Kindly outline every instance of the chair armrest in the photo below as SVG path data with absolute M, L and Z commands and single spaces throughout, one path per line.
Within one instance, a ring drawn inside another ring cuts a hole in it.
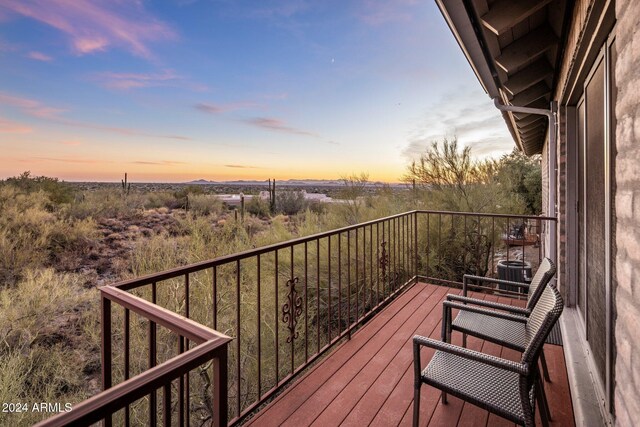
M 428 338 L 417 335 L 413 337 L 414 355 L 418 354 L 418 363 L 419 361 L 419 348 L 423 346 L 427 347 L 479 362 L 523 375 L 528 375 L 529 371 L 529 365 L 508 360 L 451 344 Z
M 493 283 L 502 284 L 519 287 L 525 289 L 529 289 L 530 285 L 526 283 L 517 282 L 505 280 L 493 278 L 480 276 L 465 274 L 463 277 L 463 295 L 467 297 L 467 284 L 469 280 L 476 280 L 476 281 Z
M 515 315 L 492 310 L 490 310 L 478 307 L 472 305 L 468 305 L 452 301 L 444 301 L 442 306 L 449 308 L 462 310 L 504 319 L 513 321 L 521 323 L 527 323 L 527 318 L 519 315 Z
M 457 301 L 465 303 L 477 305 L 506 311 L 529 317 L 530 311 L 525 308 L 489 301 L 483 300 L 451 294 L 447 294 L 447 301 Z

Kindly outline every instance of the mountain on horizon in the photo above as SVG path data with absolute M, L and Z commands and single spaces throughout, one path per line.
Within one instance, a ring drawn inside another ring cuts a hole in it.
M 280 185 L 287 186 L 309 186 L 313 185 L 330 186 L 341 186 L 345 184 L 341 180 L 311 179 L 290 179 L 286 180 L 280 180 L 276 182 Z M 201 185 L 214 184 L 239 185 L 268 185 L 268 180 L 242 180 L 220 181 L 211 181 L 204 179 L 199 179 L 197 180 L 187 182 L 187 184 Z M 392 185 L 399 185 L 394 183 L 385 183 L 377 181 L 375 182 L 369 182 L 368 185 L 375 186 L 379 186 L 387 184 Z

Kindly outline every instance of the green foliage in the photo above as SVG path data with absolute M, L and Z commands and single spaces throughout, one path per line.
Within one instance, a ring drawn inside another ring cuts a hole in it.
M 275 198 L 275 208 L 276 212 L 283 213 L 287 215 L 294 215 L 304 210 L 308 207 L 308 202 L 306 201 L 304 192 L 300 191 L 279 191 Z
M 246 211 L 255 216 L 262 218 L 268 218 L 270 214 L 270 207 L 268 201 L 257 196 L 253 196 L 246 204 Z
M 5 182 L 22 192 L 27 194 L 42 191 L 47 194 L 51 204 L 58 205 L 72 202 L 74 198 L 74 190 L 69 184 L 60 181 L 56 178 L 52 178 L 43 176 L 33 176 L 27 171 L 16 177 L 8 178 Z
M 411 184 L 415 182 L 422 192 L 428 208 L 456 211 L 475 212 L 497 212 L 501 205 L 500 201 L 496 196 L 496 182 L 495 178 L 498 165 L 496 161 L 490 159 L 481 161 L 472 159 L 470 146 L 459 150 L 457 139 L 449 140 L 445 138 L 440 143 L 434 142 L 420 158 L 409 165 L 403 181 Z
M 414 191 L 419 207 L 433 210 L 519 214 L 539 214 L 541 201 L 541 172 L 538 158 L 529 158 L 516 151 L 497 160 L 473 160 L 469 146 L 460 150 L 456 139 L 434 142 L 420 158 L 409 165 L 404 181 L 417 187 Z M 469 217 L 460 224 L 461 218 L 439 216 L 430 223 L 428 232 L 419 236 L 421 246 L 426 244 L 427 240 L 439 243 L 431 248 L 429 259 L 422 259 L 422 265 L 429 265 L 429 275 L 459 282 L 466 273 L 484 275 L 488 273 L 490 255 L 502 229 L 493 222 L 488 223 L 479 218 Z M 423 230 L 428 224 L 422 223 Z
M 529 157 L 515 148 L 510 154 L 505 155 L 500 159 L 497 180 L 501 183 L 503 195 L 507 197 L 510 195 L 518 198 L 518 202 L 524 207 L 522 213 L 537 215 L 541 213 L 542 207 L 542 201 L 541 197 L 542 189 L 542 179 L 540 161 L 540 156 L 535 156 Z
M 196 194 L 189 197 L 189 209 L 193 214 L 198 215 L 205 216 L 213 214 L 218 214 L 222 213 L 225 209 L 224 203 L 220 199 L 213 195 L 200 194 Z
M 174 196 L 178 203 L 179 207 L 184 209 L 189 210 L 191 203 L 191 199 L 196 195 L 202 195 L 206 193 L 204 188 L 202 186 L 193 184 L 194 185 L 188 185 L 184 187 L 179 190 L 174 192 Z
M 368 174 L 364 173 L 358 174 L 353 174 L 349 176 L 345 176 L 341 178 L 343 186 L 338 193 L 338 198 L 344 202 L 343 209 L 339 209 L 342 213 L 347 224 L 355 224 L 361 221 L 361 213 L 364 203 L 364 198 L 366 194 L 366 190 L 369 180 Z
M 541 212 L 541 172 L 539 156 L 528 157 L 517 150 L 497 160 L 473 160 L 470 147 L 460 149 L 456 139 L 449 140 L 445 139 L 440 142 L 434 142 L 418 160 L 411 163 L 403 180 L 410 184 L 416 184 L 422 194 L 422 198 L 427 208 L 455 211 L 536 214 Z
M 165 207 L 169 209 L 173 209 L 181 207 L 181 203 L 175 196 L 173 193 L 165 191 L 154 191 L 146 194 L 146 200 L 143 206 L 147 209 L 154 209 L 158 208 Z
M 192 185 L 188 185 L 175 192 L 174 193 L 174 197 L 179 200 L 183 199 L 188 196 L 198 195 L 205 194 L 205 189 L 199 185 L 194 184 Z

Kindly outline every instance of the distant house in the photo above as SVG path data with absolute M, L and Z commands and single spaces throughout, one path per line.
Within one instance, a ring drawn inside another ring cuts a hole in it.
M 240 206 L 242 198 L 244 196 L 245 203 L 250 201 L 254 196 L 250 195 L 234 194 L 221 194 L 219 195 L 215 195 L 215 197 L 222 201 L 229 206 Z
M 330 203 L 337 201 L 323 193 L 309 193 L 305 190 L 301 190 L 301 192 L 304 196 L 305 200 L 312 202 Z M 258 196 L 262 199 L 269 200 L 269 191 L 261 191 Z M 287 189 L 283 191 L 288 191 Z
M 557 284 L 568 305 L 562 318 L 567 364 L 577 425 L 599 425 L 598 418 L 624 426 L 638 425 L 640 421 L 640 331 L 640 215 L 640 169 L 637 164 L 640 154 L 640 2 L 633 0 L 519 1 L 435 0 L 483 88 L 502 111 L 507 126 L 517 146 L 528 155 L 542 154 L 544 214 L 558 217 L 558 226 L 546 229 L 545 252 L 558 261 L 559 272 Z

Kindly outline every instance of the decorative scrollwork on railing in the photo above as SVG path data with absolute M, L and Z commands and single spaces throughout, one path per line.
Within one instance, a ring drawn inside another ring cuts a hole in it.
M 385 241 L 381 242 L 381 251 L 380 256 L 378 261 L 380 267 L 382 271 L 382 278 L 386 278 L 387 271 L 387 267 L 389 264 L 389 255 L 387 254 L 386 247 L 387 243 L 388 242 Z
M 296 289 L 296 285 L 299 281 L 298 277 L 294 277 L 293 279 L 288 280 L 286 285 L 289 289 L 289 292 L 287 296 L 287 301 L 282 308 L 282 321 L 287 324 L 290 333 L 286 343 L 291 343 L 293 339 L 297 339 L 299 334 L 295 329 L 298 321 L 298 317 L 302 314 L 302 304 L 303 302 Z

